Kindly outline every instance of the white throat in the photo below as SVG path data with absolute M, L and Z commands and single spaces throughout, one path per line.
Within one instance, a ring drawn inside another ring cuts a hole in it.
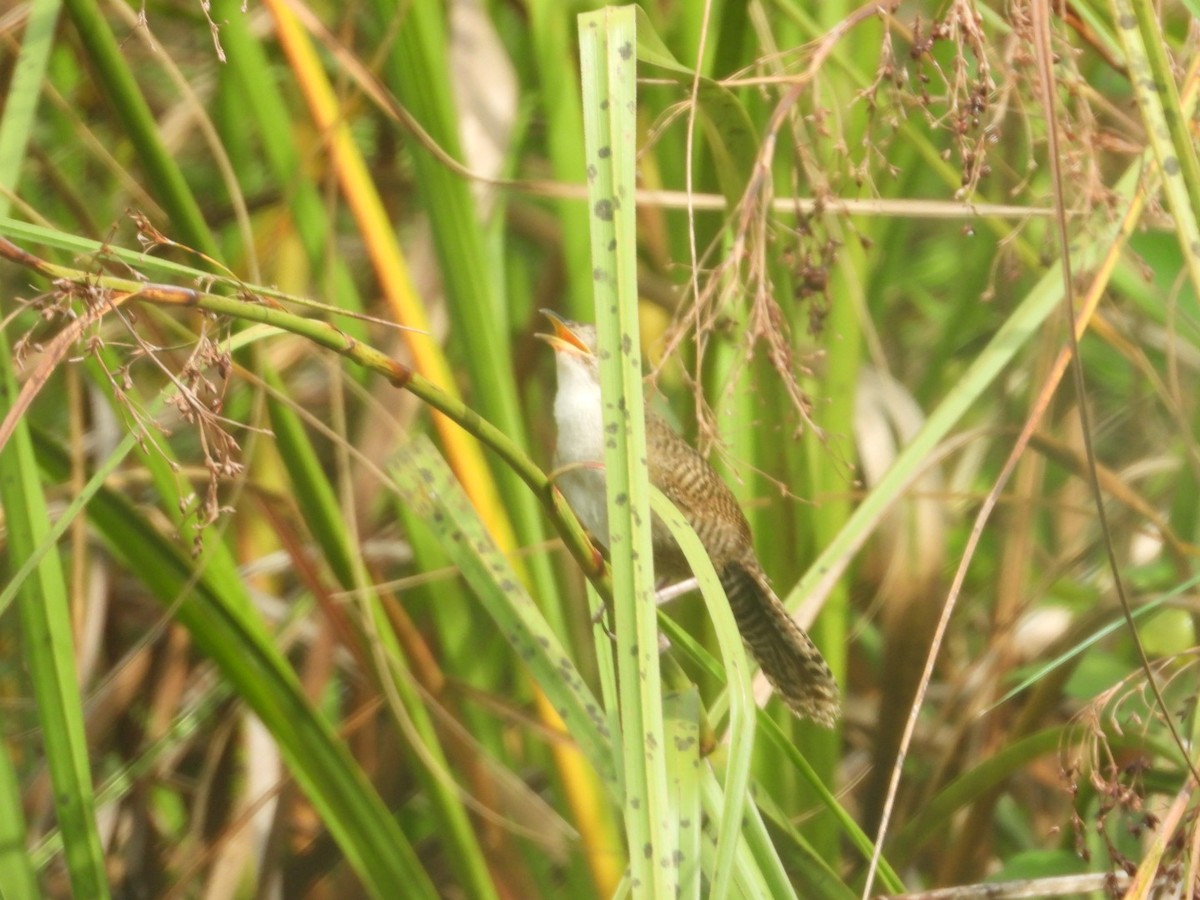
M 601 393 L 593 362 L 571 353 L 557 352 L 557 391 L 554 404 L 557 434 L 556 469 L 560 470 L 556 483 L 584 526 L 603 544 L 608 544 L 607 506 L 605 497 L 603 423 Z

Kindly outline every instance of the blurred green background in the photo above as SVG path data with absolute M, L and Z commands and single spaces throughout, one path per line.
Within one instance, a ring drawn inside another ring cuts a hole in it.
M 552 354 L 532 338 L 543 307 L 593 320 L 577 3 L 365 0 L 351 4 L 35 1 L 0 8 L 0 883 L 5 897 L 648 897 L 630 881 L 610 644 L 538 468 L 552 468 Z M 699 694 L 669 688 L 666 723 L 706 741 L 669 759 L 675 805 L 663 827 L 683 849 L 670 883 L 708 897 L 726 811 L 736 800 L 734 896 L 856 897 L 1019 878 L 1046 879 L 1038 896 L 1105 896 L 1105 878 L 1191 889 L 1200 175 L 1194 156 L 1197 12 L 1193 3 L 646 3 L 638 20 L 636 127 L 639 313 L 652 402 L 723 470 L 746 510 L 765 570 L 830 660 L 844 690 L 836 733 L 794 721 L 771 700 L 755 738 L 750 803 L 719 793 L 727 759 L 722 681 L 697 650 L 679 654 Z M 717 641 L 695 598 L 665 612 L 712 654 Z M 1069 366 L 1068 310 L 1076 309 L 1081 383 Z

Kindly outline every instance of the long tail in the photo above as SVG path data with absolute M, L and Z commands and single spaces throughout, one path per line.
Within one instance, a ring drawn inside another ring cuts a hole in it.
M 830 669 L 818 649 L 806 633 L 794 620 L 770 588 L 763 573 L 757 563 L 732 562 L 726 566 L 720 578 L 741 634 L 768 680 L 793 712 L 802 717 L 808 717 L 827 727 L 832 727 L 839 714 L 838 687 Z

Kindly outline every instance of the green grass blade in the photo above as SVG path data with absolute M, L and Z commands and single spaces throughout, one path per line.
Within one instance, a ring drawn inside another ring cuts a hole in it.
M 1039 665 L 1032 672 L 995 700 L 986 712 L 1004 705 L 1009 700 L 1033 686 L 1059 667 L 1074 659 L 1105 638 L 1127 627 L 1128 621 L 1124 615 L 1118 615 L 1066 651 Z M 1130 611 L 1130 618 L 1136 621 L 1191 591 L 1200 581 L 1200 575 L 1195 575 L 1180 582 L 1167 591 Z
M 19 602 L 24 642 L 23 660 L 32 682 L 60 827 L 65 837 L 65 860 L 73 891 L 77 896 L 103 898 L 108 896 L 104 857 L 96 829 L 95 806 L 81 698 L 75 665 L 73 633 L 66 586 L 59 554 L 51 546 L 20 587 Z M 0 456 L 0 499 L 4 507 L 9 555 L 12 561 L 22 561 L 42 546 L 50 524 L 27 423 L 22 418 Z M 6 412 L 18 392 L 7 337 L 0 333 L 0 414 Z
M 138 150 L 139 157 L 154 188 L 156 197 L 170 217 L 172 230 L 195 249 L 215 259 L 220 253 L 191 190 L 187 184 L 176 161 L 163 145 L 158 132 L 156 121 L 122 54 L 121 50 L 98 5 L 90 0 L 63 0 L 79 37 L 97 70 L 99 81 L 111 96 L 113 109 L 120 118 L 127 134 Z
M 747 804 L 745 820 L 741 823 L 742 837 L 735 856 L 735 885 L 742 896 L 782 898 L 795 898 L 796 893 L 776 849 L 767 832 L 758 810 L 753 804 Z M 703 807 L 705 816 L 712 822 L 720 823 L 727 805 L 721 786 L 711 771 L 702 777 Z
M 319 272 L 327 270 L 329 277 L 321 281 L 329 290 L 331 302 L 348 310 L 361 311 L 362 302 L 346 261 L 333 249 L 334 231 L 320 190 L 304 166 L 298 139 L 292 137 L 292 132 L 299 130 L 291 117 L 262 43 L 252 32 L 251 21 L 236 0 L 217 0 L 211 5 L 214 19 L 222 22 L 221 40 L 227 51 L 228 63 L 223 68 L 234 82 L 251 113 L 235 124 L 240 127 L 250 120 L 262 135 L 261 152 L 275 179 L 285 192 L 293 222 L 313 268 Z M 346 322 L 342 326 L 356 338 L 365 338 L 365 330 L 355 322 Z
M 917 434 L 898 456 L 891 467 L 849 517 L 840 532 L 825 548 L 789 593 L 784 602 L 794 610 L 804 598 L 826 595 L 854 553 L 866 540 L 873 524 L 919 476 L 932 452 L 1033 336 L 1037 335 L 1047 319 L 1061 304 L 1062 278 L 1059 263 L 1047 270 L 998 330 L 960 379 L 951 387 Z M 1097 223 L 1095 236 L 1074 254 L 1073 269 L 1082 272 L 1100 260 L 1122 233 L 1120 222 Z M 1132 193 L 1133 179 L 1126 176 L 1117 189 L 1127 196 Z
M 59 0 L 41 0 L 31 4 L 21 48 L 0 118 L 0 183 L 6 190 L 0 193 L 0 217 L 6 216 L 11 204 L 9 191 L 15 193 L 34 121 L 39 96 L 53 44 L 53 36 L 61 7 Z M 5 886 L 6 895 L 21 900 L 37 898 L 40 892 L 31 856 L 26 850 L 27 836 L 20 786 L 8 752 L 0 753 L 0 883 Z M 57 526 L 42 537 L 37 546 L 10 575 L 0 594 L 0 615 L 7 608 L 47 553 L 52 551 L 63 529 Z M 62 526 L 71 517 L 63 516 L 57 525 Z
M 365 644 L 374 648 L 375 675 L 385 686 L 382 692 L 393 701 L 389 707 L 402 732 L 410 729 L 420 744 L 416 765 L 458 880 L 471 896 L 483 899 L 496 896 L 483 852 L 452 779 L 446 756 L 428 711 L 413 684 L 414 679 L 376 593 L 367 586 L 365 572 L 337 499 L 298 416 L 285 395 L 282 380 L 268 372 L 267 380 L 272 389 L 267 404 L 276 445 L 293 486 L 293 495 L 330 568 L 343 589 L 357 592 Z
M 373 895 L 381 898 L 400 895 L 433 898 L 436 894 L 413 849 L 326 720 L 313 709 L 296 678 L 261 626 L 245 609 L 241 600 L 221 594 L 207 577 L 197 578 L 192 561 L 173 543 L 162 536 L 124 497 L 104 488 L 89 503 L 89 517 L 115 553 L 165 605 L 175 608 L 175 615 L 276 738 L 296 780 L 319 811 L 322 820 Z M 50 440 L 38 439 L 38 462 L 53 479 L 65 478 L 70 468 L 66 453 Z
M 493 259 L 487 251 L 479 210 L 466 179 L 422 148 L 413 151 L 413 165 L 421 193 L 428 198 L 426 208 L 445 286 L 452 333 L 464 352 L 460 356 L 474 393 L 473 406 L 521 447 L 528 446 L 526 425 L 521 413 L 510 345 L 509 305 L 501 293 Z M 439 145 L 457 159 L 461 159 L 456 108 L 451 95 L 443 4 L 432 0 L 398 3 L 393 0 L 371 0 L 382 31 L 397 15 L 404 17 L 385 65 L 388 81 L 402 103 Z M 533 545 L 545 538 L 544 526 L 535 501 L 506 467 L 498 467 L 496 479 L 519 543 Z M 565 610 L 548 601 L 558 596 L 548 558 L 538 554 L 523 561 L 540 602 L 548 602 L 545 612 L 561 637 L 568 633 Z
M 642 896 L 673 897 L 679 886 L 673 861 L 678 850 L 677 820 L 673 816 L 665 765 L 662 685 L 655 618 L 644 409 L 637 310 L 635 191 L 636 119 L 636 35 L 633 6 L 580 15 L 579 24 L 593 271 L 604 422 L 607 435 L 605 459 L 613 586 L 618 684 L 621 700 L 621 748 L 626 791 L 624 806 L 634 891 Z
M 699 722 L 700 700 L 698 691 L 693 687 L 684 691 L 666 695 L 664 706 L 667 768 L 671 779 L 672 796 L 678 821 L 679 868 L 679 897 L 700 900 L 702 887 L 703 835 L 701 805 L 701 778 L 707 763 L 702 759 Z
M 755 729 L 755 706 L 751 683 L 751 669 L 736 622 L 713 565 L 699 539 L 682 515 L 659 490 L 651 488 L 651 507 L 673 535 L 696 577 L 717 637 L 727 678 L 730 715 L 726 767 L 723 789 L 723 808 L 718 819 L 717 851 L 713 871 L 709 872 L 710 897 L 719 898 L 727 896 L 732 884 L 734 854 L 741 830 L 748 795 Z
M 800 750 L 775 720 L 764 715 L 759 718 L 764 738 L 773 744 L 796 771 L 838 823 L 842 834 L 858 851 L 863 860 L 869 860 L 873 850 L 873 842 L 851 815 L 838 801 L 836 796 L 820 780 L 817 774 Z M 900 893 L 904 890 L 903 883 L 887 859 L 881 858 L 879 862 L 878 876 L 889 892 Z M 789 829 L 790 825 L 781 821 L 781 827 Z M 765 802 L 761 805 L 765 812 L 768 807 Z M 796 841 L 800 844 L 800 835 L 795 835 Z
M 744 107 L 730 90 L 705 76 L 696 77 L 692 69 L 678 62 L 654 29 L 641 7 L 635 7 L 637 14 L 637 52 L 639 61 L 655 67 L 656 72 L 671 78 L 690 91 L 695 83 L 700 116 L 699 120 L 704 131 L 706 151 L 712 155 L 719 184 L 730 209 L 735 209 L 742 199 L 747 183 L 756 169 L 759 146 L 755 129 Z
M 406 503 L 430 524 L 447 554 L 460 569 L 501 634 L 526 665 L 562 719 L 570 735 L 609 786 L 616 786 L 609 729 L 602 707 L 589 690 L 555 634 L 513 572 L 512 567 L 490 537 L 444 461 L 428 441 L 420 437 L 400 451 L 392 471 Z
M 582 113 L 578 79 L 574 71 L 575 63 L 574 35 L 570 27 L 570 12 L 566 5 L 556 0 L 532 0 L 528 4 L 531 38 L 538 61 L 542 102 L 544 106 L 547 148 L 558 181 L 581 184 L 585 181 Z M 589 217 L 583 203 L 573 198 L 559 201 L 557 205 L 562 228 L 564 267 L 569 286 L 567 307 L 574 318 L 585 319 L 592 315 L 592 304 L 590 270 Z
M 1168 55 L 1158 8 L 1146 0 L 1111 0 L 1118 33 L 1125 49 L 1130 81 L 1141 112 L 1149 142 L 1161 173 L 1163 189 L 1172 213 L 1184 263 L 1196 295 L 1200 296 L 1200 163 L 1197 157 L 1193 129 L 1182 107 L 1171 60 Z
M 25 821 L 20 787 L 7 748 L 0 755 L 0 884 L 5 885 L 5 897 L 14 900 L 36 900 L 41 894 L 31 856 L 27 849 L 28 834 Z
M 985 787 L 996 785 L 1033 759 L 1062 748 L 1070 730 L 1068 726 L 1056 726 L 1036 733 L 1007 746 L 956 779 L 921 809 L 918 814 L 896 833 L 889 843 L 889 851 L 896 860 L 908 861 L 922 844 L 944 829 L 958 810 L 980 796 Z
M 52 551 L 57 542 L 66 532 L 69 526 L 84 509 L 92 496 L 103 484 L 105 479 L 112 474 L 137 444 L 137 438 L 131 433 L 125 436 L 119 444 L 96 470 L 83 488 L 50 526 L 36 547 L 23 561 L 0 591 L 0 616 L 4 613 L 17 594 L 25 580 L 30 577 L 43 558 Z
M 120 802 L 135 790 L 141 779 L 152 776 L 155 767 L 163 765 L 166 757 L 179 750 L 188 738 L 198 734 L 202 727 L 209 724 L 229 698 L 228 685 L 219 683 L 192 703 L 174 720 L 166 731 L 142 750 L 137 759 L 106 777 L 96 790 L 97 803 L 102 808 L 107 805 Z M 49 864 L 53 857 L 63 850 L 63 836 L 59 828 L 47 832 L 29 854 L 35 866 L 40 869 Z
M 38 0 L 29 4 L 29 11 L 23 39 L 0 116 L 0 186 L 15 193 L 20 172 L 35 121 L 38 101 L 53 45 L 53 38 L 61 7 L 61 0 Z M 0 216 L 7 215 L 11 204 L 10 195 L 5 191 L 0 191 Z

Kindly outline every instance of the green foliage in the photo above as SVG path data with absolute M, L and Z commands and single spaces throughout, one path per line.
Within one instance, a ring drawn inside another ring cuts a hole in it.
M 848 3 L 661 3 L 601 12 L 597 3 L 378 1 L 352 6 L 145 4 L 34 0 L 8 19 L 0 65 L 0 503 L 0 682 L 6 705 L 0 796 L 0 893 L 15 896 L 354 894 L 381 896 L 858 896 L 930 886 L 1033 880 L 1045 896 L 1100 891 L 1111 873 L 1138 897 L 1194 862 L 1195 585 L 1200 506 L 1195 370 L 1200 363 L 1196 4 L 1074 3 L 1064 18 L 1038 5 L 955 2 L 890 10 Z M 745 507 L 765 570 L 834 666 L 846 714 L 834 732 L 796 721 L 773 699 L 755 713 L 752 676 L 714 575 L 695 560 L 702 595 L 654 609 L 646 525 L 651 507 L 701 554 L 646 479 L 639 425 L 643 388 L 722 469 Z M 620 548 L 604 566 L 553 486 L 552 365 L 531 336 L 541 306 L 599 323 L 614 454 L 607 462 Z M 1072 379 L 1068 322 L 1077 324 L 1079 380 Z

